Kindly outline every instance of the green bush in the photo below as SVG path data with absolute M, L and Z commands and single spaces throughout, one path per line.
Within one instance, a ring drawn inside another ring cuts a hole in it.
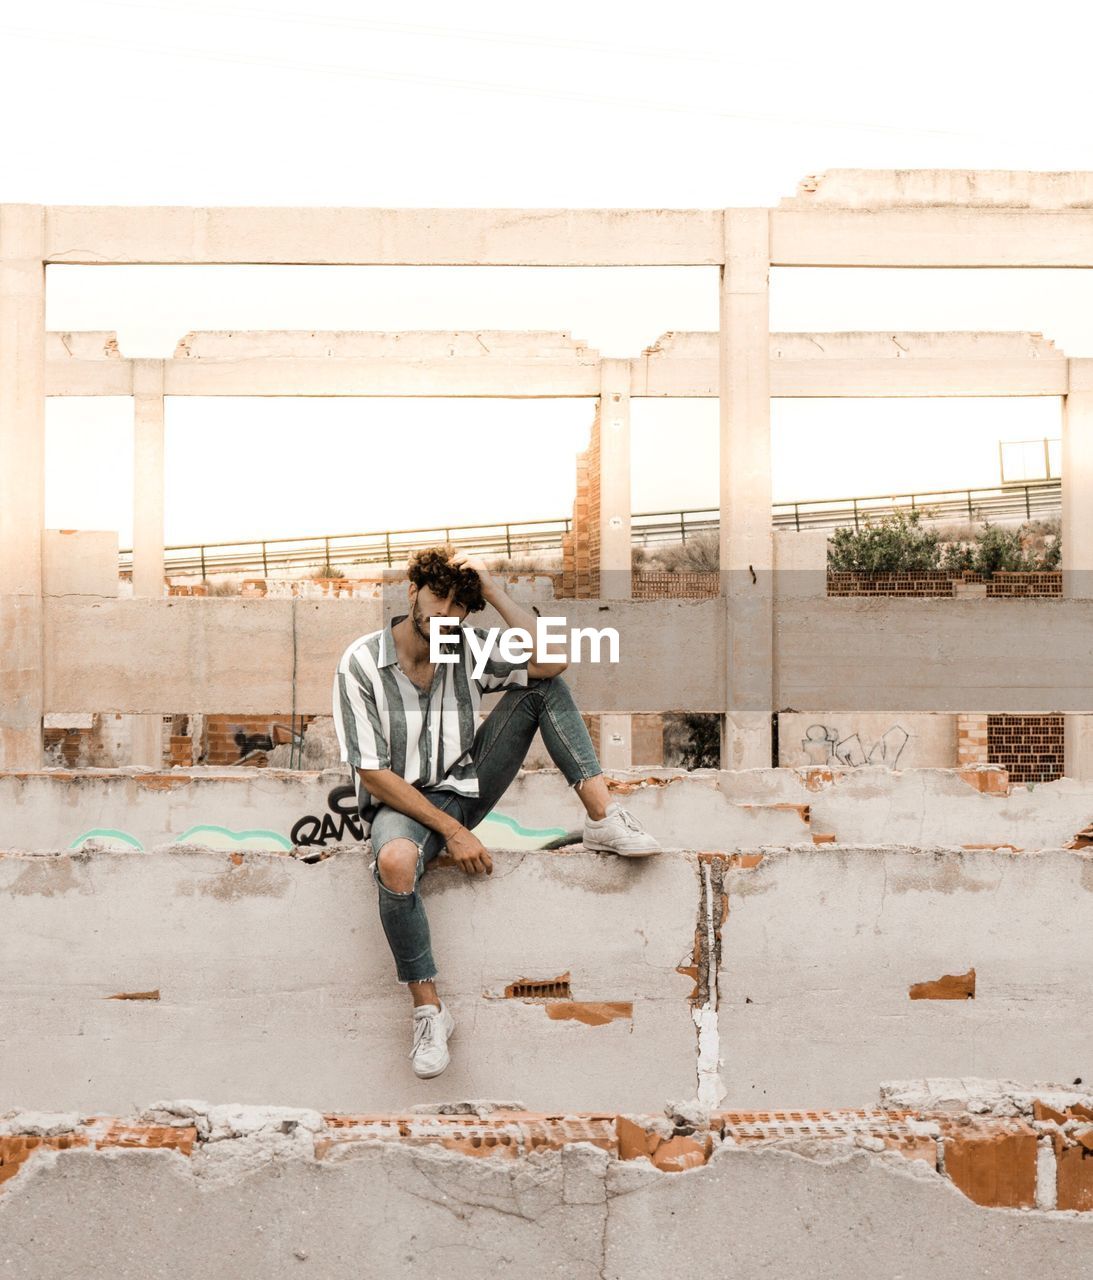
M 875 573 L 931 570 L 940 568 L 941 549 L 939 532 L 919 527 L 924 511 L 901 509 L 884 515 L 875 523 L 867 516 L 860 529 L 840 528 L 834 531 L 828 546 L 828 568 L 832 570 Z
M 996 572 L 1032 572 L 1058 568 L 1061 555 L 1061 540 L 1058 530 L 1058 522 L 1039 521 L 1026 523 L 1015 529 L 998 526 L 986 521 L 981 532 L 977 533 L 973 541 L 961 540 L 946 545 L 941 567 L 948 571 L 973 570 L 988 579 Z
M 875 524 L 868 516 L 860 529 L 841 528 L 834 531 L 828 546 L 828 569 L 866 573 L 941 570 L 955 575 L 969 569 L 989 578 L 998 571 L 1040 571 L 1058 568 L 1062 552 L 1059 520 L 1037 520 L 1024 523 L 1018 528 L 1009 528 L 984 521 L 982 528 L 969 537 L 946 539 L 940 531 L 921 528 L 921 520 L 932 512 L 918 508 L 884 514 Z

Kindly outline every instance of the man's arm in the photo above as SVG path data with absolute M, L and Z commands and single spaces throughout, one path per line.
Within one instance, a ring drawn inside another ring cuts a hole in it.
M 456 817 L 431 803 L 422 792 L 390 769 L 375 770 L 360 768 L 357 771 L 366 790 L 380 803 L 388 805 L 440 834 L 444 839 L 447 850 L 457 864 L 467 873 L 484 872 L 492 874 L 492 860 L 484 845 Z
M 422 792 L 390 769 L 370 769 L 358 768 L 358 773 L 365 788 L 379 803 L 387 805 L 403 813 L 447 838 L 462 826 L 455 817 L 431 803 Z

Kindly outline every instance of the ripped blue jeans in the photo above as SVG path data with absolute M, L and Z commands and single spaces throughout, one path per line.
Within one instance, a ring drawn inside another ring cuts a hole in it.
M 595 750 L 567 683 L 560 675 L 541 679 L 529 678 L 527 686 L 507 689 L 477 730 L 471 752 L 481 793 L 475 798 L 431 787 L 422 790 L 433 805 L 454 815 L 467 829 L 472 829 L 493 809 L 523 764 L 537 729 L 551 758 L 571 787 L 603 772 Z M 397 980 L 402 984 L 432 980 L 437 976 L 426 912 L 417 886 L 428 865 L 445 847 L 442 835 L 387 804 L 379 807 L 372 821 L 373 874 L 379 889 L 379 916 L 396 963 Z M 409 839 L 419 848 L 413 890 L 404 893 L 390 889 L 380 880 L 378 858 L 385 844 L 396 838 Z

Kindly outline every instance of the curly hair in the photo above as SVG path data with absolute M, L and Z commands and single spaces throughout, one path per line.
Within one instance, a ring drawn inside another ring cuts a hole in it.
M 450 563 L 450 558 L 455 551 L 455 547 L 447 543 L 416 550 L 410 558 L 408 565 L 409 581 L 419 589 L 425 585 L 439 596 L 445 597 L 454 590 L 454 602 L 466 609 L 469 614 L 485 609 L 481 580 L 476 571 L 455 566 Z

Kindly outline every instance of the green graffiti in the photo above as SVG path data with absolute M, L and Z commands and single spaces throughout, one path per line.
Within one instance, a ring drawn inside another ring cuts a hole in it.
M 221 826 L 203 824 L 192 827 L 171 841 L 176 844 L 190 844 L 207 848 L 226 849 L 237 849 L 243 847 L 259 850 L 266 849 L 272 844 L 283 851 L 291 851 L 293 846 L 287 838 L 274 831 L 258 829 L 237 832 Z
M 69 849 L 74 850 L 82 847 L 85 842 L 93 839 L 113 842 L 125 849 L 132 849 L 143 852 L 143 845 L 133 836 L 123 831 L 112 829 L 100 829 L 96 828 L 88 831 L 79 836 L 70 844 Z
M 542 829 L 525 827 L 513 818 L 497 811 L 492 811 L 481 820 L 474 832 L 488 848 L 505 849 L 539 849 L 549 842 L 567 834 L 566 829 L 557 827 Z

